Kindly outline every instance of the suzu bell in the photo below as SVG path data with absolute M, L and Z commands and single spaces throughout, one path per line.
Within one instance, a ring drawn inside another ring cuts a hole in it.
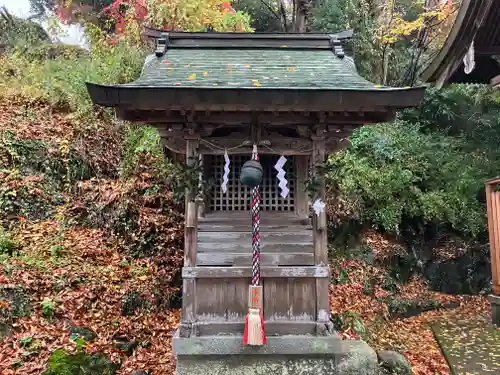
M 249 160 L 244 163 L 241 169 L 240 178 L 240 182 L 244 185 L 248 186 L 252 188 L 257 186 L 261 184 L 263 177 L 263 169 L 261 164 L 256 160 Z

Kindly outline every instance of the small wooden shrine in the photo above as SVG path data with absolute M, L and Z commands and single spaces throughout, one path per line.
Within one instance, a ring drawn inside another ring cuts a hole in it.
M 167 149 L 186 156 L 186 163 L 199 166 L 201 184 L 214 181 L 209 193 L 202 196 L 195 185 L 188 190 L 186 200 L 185 257 L 183 272 L 183 308 L 179 331 L 173 343 L 178 358 L 178 374 L 201 374 L 214 369 L 204 360 L 218 361 L 218 374 L 234 373 L 231 366 L 224 364 L 231 355 L 263 355 L 268 364 L 269 356 L 337 353 L 348 353 L 354 342 L 332 349 L 339 342 L 331 328 L 329 308 L 329 271 L 327 251 L 326 217 L 323 209 L 324 183 L 316 168 L 330 154 L 347 145 L 347 139 L 356 127 L 393 120 L 397 110 L 418 105 L 425 88 L 394 88 L 377 86 L 358 75 L 352 58 L 348 57 L 344 48 L 351 32 L 332 34 L 163 33 L 158 30 L 147 29 L 148 34 L 156 39 L 156 53 L 148 57 L 138 80 L 122 85 L 86 84 L 94 104 L 115 108 L 118 116 L 129 121 L 152 125 L 158 129 Z M 261 292 L 256 302 L 263 317 L 267 344 L 254 350 L 242 345 L 245 317 L 249 310 L 249 286 L 254 278 L 257 259 Z M 240 177 L 242 164 L 257 155 L 264 172 L 258 191 L 260 195 L 260 227 L 256 228 L 250 211 L 254 206 L 255 191 L 241 184 Z M 318 186 L 313 197 L 304 189 L 311 172 Z M 255 258 L 255 229 L 259 230 L 260 248 Z M 326 341 L 313 341 L 322 336 Z

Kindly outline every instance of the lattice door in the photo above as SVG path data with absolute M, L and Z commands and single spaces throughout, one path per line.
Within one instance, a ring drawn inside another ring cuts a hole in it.
M 250 208 L 251 190 L 240 184 L 239 177 L 242 165 L 250 158 L 250 155 L 230 155 L 230 169 L 228 186 L 228 190 L 226 194 L 222 192 L 221 187 L 224 165 L 224 158 L 221 154 L 212 157 L 211 172 L 211 176 L 214 180 L 214 183 L 211 196 L 211 211 L 248 211 Z M 273 168 L 280 156 L 270 155 L 260 155 L 260 161 L 264 170 L 264 175 L 263 182 L 261 186 L 261 209 L 264 211 L 294 211 L 296 171 L 295 170 L 295 158 L 292 156 L 288 156 L 285 166 L 286 175 L 290 192 L 287 198 L 282 198 L 280 194 L 279 183 L 277 179 L 277 171 Z

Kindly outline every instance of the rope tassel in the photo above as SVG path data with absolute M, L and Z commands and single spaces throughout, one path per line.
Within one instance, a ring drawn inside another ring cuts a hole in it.
M 251 209 L 252 217 L 252 283 L 249 288 L 249 311 L 245 321 L 245 326 L 243 338 L 244 345 L 264 345 L 266 342 L 266 338 L 264 326 L 264 320 L 262 314 L 262 287 L 260 284 L 260 188 L 257 186 L 252 189 L 252 205 Z M 258 160 L 257 148 L 254 146 L 252 157 L 254 160 Z

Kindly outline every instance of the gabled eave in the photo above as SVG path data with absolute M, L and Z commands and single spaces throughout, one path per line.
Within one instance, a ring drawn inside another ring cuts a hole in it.
M 494 0 L 463 0 L 458 12 L 457 17 L 447 38 L 443 46 L 437 55 L 422 73 L 421 78 L 426 82 L 435 82 L 439 88 L 453 75 L 460 65 L 467 51 L 481 26 L 486 14 L 489 12 Z
M 320 111 L 353 112 L 374 111 L 384 112 L 417 106 L 422 100 L 425 90 L 425 86 L 409 88 L 382 88 L 357 90 L 314 88 L 283 88 L 263 87 L 255 88 L 237 87 L 233 88 L 219 87 L 154 87 L 123 85 L 102 85 L 87 83 L 87 88 L 93 102 L 98 105 L 123 109 L 152 110 L 225 110 L 254 112 L 259 111 Z

